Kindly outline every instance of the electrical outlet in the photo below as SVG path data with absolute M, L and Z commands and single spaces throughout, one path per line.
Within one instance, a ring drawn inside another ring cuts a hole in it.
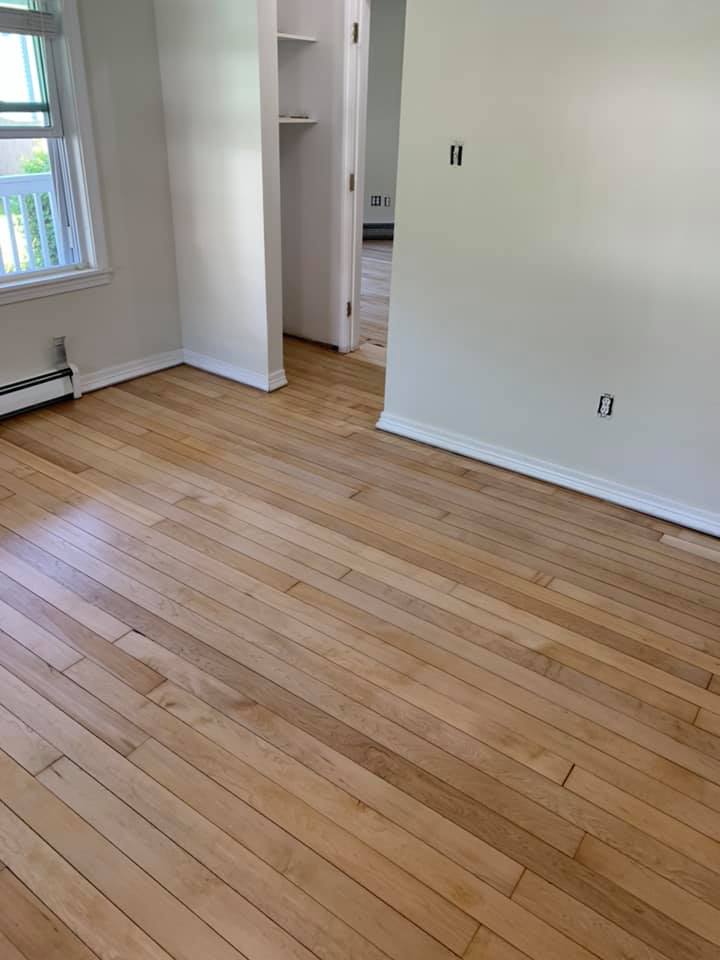
M 378 207 L 382 206 L 382 195 L 371 195 L 371 207 Z
M 613 415 L 614 403 L 614 396 L 609 394 L 601 395 L 597 412 L 599 417 L 604 418 L 608 418 Z

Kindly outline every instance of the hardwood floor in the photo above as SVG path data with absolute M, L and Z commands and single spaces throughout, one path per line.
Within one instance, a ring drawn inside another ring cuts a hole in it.
M 0 956 L 5 960 L 443 960 L 716 960 L 720 954 L 720 543 L 609 504 L 375 431 L 384 386 L 381 368 L 307 344 L 287 342 L 288 388 L 270 396 L 183 366 L 0 425 Z
M 385 352 L 387 345 L 388 323 L 391 283 L 393 247 L 392 241 L 365 241 L 363 245 L 362 268 L 362 281 L 360 311 L 360 358 L 381 365 L 385 364 Z

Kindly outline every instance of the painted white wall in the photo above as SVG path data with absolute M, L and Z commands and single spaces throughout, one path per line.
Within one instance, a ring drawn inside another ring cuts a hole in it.
M 368 88 L 364 223 L 395 223 L 396 190 L 406 8 L 406 0 L 372 0 L 371 13 L 370 55 Z M 371 207 L 370 198 L 373 194 L 391 197 L 391 207 Z
M 279 124 L 278 41 L 277 2 L 258 2 L 258 24 L 261 112 L 261 132 L 263 175 L 263 201 L 267 311 L 268 359 L 271 381 L 269 386 L 274 389 L 286 383 L 283 365 L 283 282 L 282 259 L 282 224 L 280 182 Z
M 720 85 L 720 7 L 715 0 L 606 0 L 601 4 L 571 0 L 454 0 L 452 17 L 437 0 L 416 0 L 409 5 L 401 132 L 398 223 L 391 308 L 386 427 L 509 462 L 530 472 L 554 471 L 561 482 L 599 486 L 598 491 L 628 502 L 634 493 L 650 510 L 671 515 L 675 506 L 691 523 L 720 531 L 720 393 L 717 386 L 720 349 L 720 270 L 718 264 L 720 121 L 716 95 Z M 460 135 L 466 140 L 463 169 L 448 166 L 448 143 Z M 616 394 L 616 414 L 610 421 L 595 417 L 600 393 Z
M 111 268 L 115 271 L 110 285 L 0 307 L 0 383 L 42 372 L 53 365 L 52 336 L 67 334 L 71 355 L 84 376 L 178 349 L 181 343 L 164 125 L 152 0 L 80 0 L 80 14 Z
M 272 164 L 267 125 L 263 126 L 260 51 L 260 26 L 265 44 L 268 25 L 265 18 L 259 25 L 257 0 L 214 0 L 211 4 L 192 0 L 155 0 L 173 205 L 183 342 L 189 361 L 267 388 L 281 361 L 281 323 L 274 322 L 270 311 L 282 309 L 277 296 L 267 292 L 278 265 L 266 261 L 274 246 L 266 236 L 263 141 L 266 137 L 266 164 Z
M 316 37 L 318 43 L 308 44 L 281 42 L 279 46 L 279 105 L 281 114 L 306 110 L 318 123 L 313 126 L 282 126 L 280 133 L 280 160 L 282 192 L 282 251 L 285 331 L 299 337 L 335 345 L 340 341 L 342 317 L 341 310 L 343 277 L 338 239 L 341 235 L 346 170 L 343 148 L 345 52 L 349 43 L 346 20 L 346 0 L 278 0 L 278 22 L 280 31 Z

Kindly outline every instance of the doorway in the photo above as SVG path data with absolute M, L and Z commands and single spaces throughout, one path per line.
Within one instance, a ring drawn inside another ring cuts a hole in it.
M 277 0 L 277 67 L 269 73 L 277 73 L 279 126 L 279 184 L 282 261 L 283 330 L 287 336 L 312 341 L 365 360 L 385 366 L 392 271 L 406 0 L 349 0 L 329 6 L 325 0 Z
M 386 359 L 396 208 L 399 133 L 406 8 L 406 0 L 370 0 L 369 46 L 365 96 L 359 96 L 358 103 L 366 102 L 364 157 L 360 158 L 364 165 L 362 180 L 364 188 L 362 200 L 362 248 L 358 251 L 360 279 L 358 348 L 364 359 L 384 365 Z
M 361 43 L 349 86 L 356 86 L 349 99 L 358 115 L 350 120 L 356 134 L 355 155 L 357 193 L 353 199 L 353 246 L 349 282 L 355 307 L 348 338 L 350 349 L 358 351 L 361 358 L 384 366 L 386 361 L 395 222 L 398 152 L 406 6 L 406 0 L 363 0 L 358 9 Z

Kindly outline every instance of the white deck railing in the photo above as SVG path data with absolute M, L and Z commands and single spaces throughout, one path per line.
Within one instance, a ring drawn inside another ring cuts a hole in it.
M 65 262 L 63 243 L 59 223 L 52 173 L 39 173 L 10 176 L 0 176 L 0 277 L 50 269 Z

